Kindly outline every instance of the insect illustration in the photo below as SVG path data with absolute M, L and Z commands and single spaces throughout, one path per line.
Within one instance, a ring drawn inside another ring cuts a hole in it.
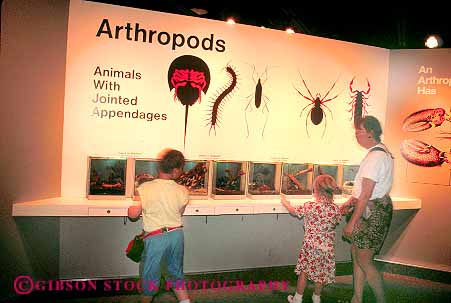
M 269 110 L 268 106 L 269 98 L 263 94 L 263 85 L 267 82 L 268 67 L 262 74 L 258 76 L 258 80 L 256 82 L 254 76 L 256 73 L 254 65 L 252 75 L 252 79 L 256 84 L 254 93 L 253 93 L 246 97 L 248 101 L 245 110 L 245 117 L 247 133 L 248 138 L 250 133 L 249 129 L 248 112 L 251 113 L 254 109 L 259 110 L 261 107 L 261 112 L 264 116 L 264 122 L 261 134 L 263 138 L 266 125 L 268 120 L 269 114 Z
M 324 117 L 325 122 L 324 129 L 322 135 L 323 138 L 324 136 L 327 125 L 327 118 L 326 113 L 323 108 L 325 108 L 329 111 L 332 117 L 332 113 L 329 108 L 325 103 L 333 100 L 338 97 L 339 93 L 333 97 L 326 99 L 334 87 L 338 79 L 336 80 L 326 94 L 322 98 L 320 93 L 317 93 L 314 98 L 301 74 L 300 75 L 304 86 L 308 92 L 309 96 L 305 96 L 301 91 L 294 87 L 297 92 L 304 98 L 310 101 L 310 104 L 307 104 L 302 110 L 300 116 L 302 116 L 303 112 L 309 107 L 311 107 L 307 113 L 306 122 L 306 127 L 307 135 L 310 137 L 307 125 L 310 116 L 311 121 L 314 125 L 318 125 L 322 122 Z
M 363 117 L 368 114 L 366 107 L 370 105 L 365 101 L 370 97 L 367 96 L 371 90 L 371 86 L 368 80 L 367 81 L 368 89 L 365 91 L 354 90 L 352 86 L 354 81 L 355 77 L 350 81 L 349 87 L 351 94 L 352 100 L 348 103 L 352 107 L 347 111 L 352 113 L 351 119 L 354 118 L 354 127 L 357 129 Z
M 211 105 L 211 109 L 207 121 L 209 126 L 210 124 L 209 135 L 212 129 L 216 132 L 216 126 L 218 126 L 219 128 L 220 116 L 224 102 L 230 98 L 237 86 L 237 74 L 233 67 L 232 68 L 228 63 L 225 69 L 227 73 L 228 77 L 228 82 L 217 92 L 217 96 L 212 98 Z
M 189 55 L 184 55 L 175 59 L 171 64 L 168 71 L 168 83 L 171 92 L 174 89 L 174 101 L 180 101 L 185 107 L 184 145 L 185 147 L 188 113 L 189 106 L 192 106 L 197 100 L 201 103 L 201 92 L 207 93 L 210 82 L 210 72 L 206 63 L 201 59 L 197 57 Z

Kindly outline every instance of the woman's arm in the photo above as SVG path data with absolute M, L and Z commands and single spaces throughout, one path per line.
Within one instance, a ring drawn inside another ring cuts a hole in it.
M 348 237 L 352 235 L 355 225 L 362 215 L 365 209 L 374 189 L 376 182 L 372 180 L 367 178 L 362 178 L 362 190 L 360 195 L 358 199 L 355 204 L 354 212 L 351 218 L 343 230 L 343 234 Z

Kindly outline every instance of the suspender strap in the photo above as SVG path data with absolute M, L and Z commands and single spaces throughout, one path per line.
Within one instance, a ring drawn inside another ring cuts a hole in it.
M 392 159 L 394 159 L 393 155 L 388 151 L 381 147 L 377 146 L 372 148 L 368 151 L 370 152 L 375 151 L 382 151 L 389 155 Z

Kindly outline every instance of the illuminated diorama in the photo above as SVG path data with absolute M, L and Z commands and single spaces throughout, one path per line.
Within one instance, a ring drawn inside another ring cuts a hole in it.
M 342 194 L 342 190 L 340 186 L 341 183 L 342 173 L 339 166 L 337 165 L 324 165 L 314 164 L 313 167 L 313 181 L 318 176 L 323 174 L 327 174 L 333 177 L 337 183 L 337 187 L 334 193 L 335 194 Z
M 344 165 L 343 168 L 343 173 L 342 184 L 341 186 L 344 194 L 348 195 L 352 194 L 352 190 L 354 185 L 354 181 L 359 168 L 359 165 Z
M 138 186 L 145 182 L 150 181 L 151 181 L 157 178 L 158 174 L 158 160 L 154 159 L 136 159 L 135 161 L 134 184 L 134 195 L 138 195 L 137 190 Z
M 195 199 L 208 199 L 208 184 L 209 166 L 209 162 L 200 160 L 196 161 L 191 161 L 187 160 L 185 163 L 184 170 L 183 174 L 176 180 L 177 183 L 186 186 L 190 192 L 190 196 L 194 196 Z
M 282 182 L 281 193 L 288 195 L 312 195 L 312 176 L 313 166 L 312 164 L 308 164 L 284 163 L 282 167 Z
M 245 187 L 246 179 L 245 181 L 246 171 L 247 171 L 245 162 L 219 161 L 213 161 L 213 176 L 212 197 L 215 199 L 238 199 L 245 198 Z
M 258 196 L 258 198 L 262 198 L 280 195 L 281 171 L 281 163 L 263 163 L 249 162 L 248 191 L 247 191 L 250 198 L 253 198 L 254 195 Z
M 114 158 L 92 157 L 88 157 L 88 173 L 89 171 L 88 180 L 88 188 L 87 195 L 88 199 L 125 198 L 126 194 L 126 180 L 127 160 L 124 158 Z
M 307 196 L 312 195 L 313 181 L 319 174 L 329 174 L 336 180 L 338 187 L 334 194 L 351 194 L 359 165 L 328 165 L 304 163 L 282 163 L 231 161 L 212 161 L 210 166 L 210 161 L 204 160 L 186 160 L 183 172 L 176 182 L 188 188 L 190 196 L 194 199 L 208 199 L 210 182 L 212 183 L 211 195 L 213 199 L 231 200 L 236 199 L 243 199 L 247 196 L 252 199 L 264 199 L 277 197 L 281 193 L 293 196 Z M 137 189 L 143 182 L 152 181 L 158 177 L 158 166 L 159 160 L 147 158 L 134 159 L 127 168 L 127 159 L 123 158 L 95 157 L 89 157 L 89 164 L 88 199 L 124 198 L 128 195 L 138 195 Z M 126 181 L 128 168 L 132 172 L 133 180 Z M 212 181 L 209 180 L 210 169 L 212 172 Z M 127 190 L 127 183 L 130 183 L 130 190 Z

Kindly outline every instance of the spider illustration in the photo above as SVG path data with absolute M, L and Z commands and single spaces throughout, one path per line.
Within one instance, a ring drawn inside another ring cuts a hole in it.
M 305 88 L 308 92 L 309 96 L 304 95 L 300 90 L 294 87 L 297 92 L 304 98 L 310 101 L 302 110 L 300 116 L 302 116 L 303 112 L 308 108 L 309 108 L 306 119 L 306 129 L 308 137 L 310 136 L 308 129 L 308 124 L 309 116 L 311 121 L 314 125 L 318 125 L 322 122 L 324 117 L 324 127 L 321 138 L 325 137 L 324 136 L 327 125 L 327 117 L 325 109 L 327 109 L 332 117 L 333 119 L 332 113 L 328 106 L 325 103 L 329 102 L 337 98 L 339 94 L 332 97 L 327 98 L 329 94 L 335 86 L 337 79 L 323 97 L 318 92 L 315 97 L 313 96 L 301 74 L 300 74 L 303 84 Z

